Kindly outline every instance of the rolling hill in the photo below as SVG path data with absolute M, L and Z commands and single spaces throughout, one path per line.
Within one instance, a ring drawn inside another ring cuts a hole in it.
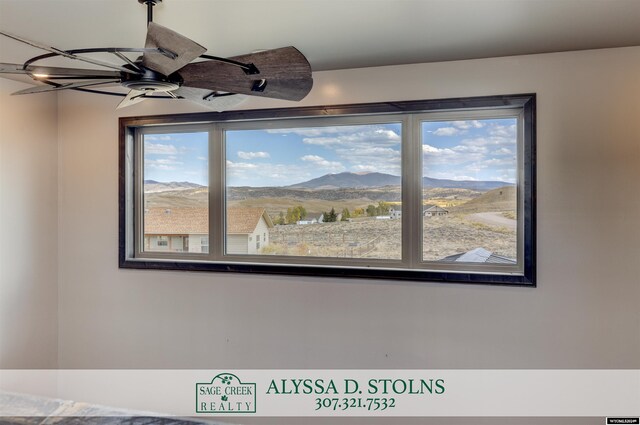
M 200 189 L 204 189 L 207 187 L 194 183 L 185 181 L 181 182 L 161 182 L 153 180 L 144 180 L 144 193 L 152 193 L 170 191 L 183 190 Z
M 491 190 L 459 206 L 455 207 L 454 211 L 469 213 L 493 211 L 516 211 L 517 194 L 516 187 L 512 185 Z

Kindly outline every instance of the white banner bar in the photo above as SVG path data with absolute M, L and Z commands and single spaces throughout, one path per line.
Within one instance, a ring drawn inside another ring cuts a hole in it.
M 129 416 L 133 415 L 182 416 L 209 418 L 236 416 L 290 416 L 303 417 L 326 416 L 464 416 L 483 417 L 511 416 L 541 417 L 545 416 L 640 417 L 640 370 L 0 370 L 0 416 Z

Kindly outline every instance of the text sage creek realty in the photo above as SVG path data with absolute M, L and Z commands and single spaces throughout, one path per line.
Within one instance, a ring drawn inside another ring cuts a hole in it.
M 343 380 L 307 379 L 291 379 L 271 380 L 266 394 L 329 394 L 338 395 L 367 394 L 371 395 L 382 394 L 435 394 L 437 395 L 445 393 L 445 384 L 444 379 L 369 379 L 366 383 L 347 378 Z

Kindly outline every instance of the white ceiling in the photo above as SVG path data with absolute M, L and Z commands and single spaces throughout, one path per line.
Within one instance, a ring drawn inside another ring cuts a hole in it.
M 306 55 L 315 71 L 323 70 L 464 59 L 599 48 L 640 45 L 640 0 L 165 0 L 155 8 L 154 21 L 178 31 L 208 48 L 208 54 L 230 56 L 265 49 L 294 45 Z M 64 49 L 95 47 L 143 47 L 146 27 L 146 9 L 135 0 L 0 0 L 0 29 Z M 0 62 L 20 62 L 43 52 L 0 36 Z

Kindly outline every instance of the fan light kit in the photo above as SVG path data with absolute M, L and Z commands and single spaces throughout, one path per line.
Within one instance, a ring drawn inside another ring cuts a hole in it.
M 296 101 L 302 100 L 311 90 L 313 82 L 310 64 L 302 53 L 292 46 L 227 58 L 205 55 L 206 49 L 197 43 L 170 29 L 153 22 L 153 7 L 163 0 L 136 0 L 147 7 L 147 36 L 144 48 L 92 48 L 63 50 L 30 40 L 2 31 L 2 35 L 49 52 L 32 58 L 21 64 L 0 63 L 0 74 L 23 74 L 45 84 L 12 93 L 18 95 L 64 90 L 68 89 L 100 94 L 124 97 L 117 108 L 133 105 L 147 98 L 186 99 L 216 110 L 222 110 L 237 105 L 248 96 L 255 96 Z M 57 56 L 98 66 L 104 69 L 86 69 L 57 67 L 37 65 L 39 61 Z M 87 54 L 110 54 L 117 58 L 121 64 L 99 60 Z M 128 94 L 103 90 L 99 88 L 118 85 L 130 89 Z M 142 54 L 134 60 L 124 54 Z

